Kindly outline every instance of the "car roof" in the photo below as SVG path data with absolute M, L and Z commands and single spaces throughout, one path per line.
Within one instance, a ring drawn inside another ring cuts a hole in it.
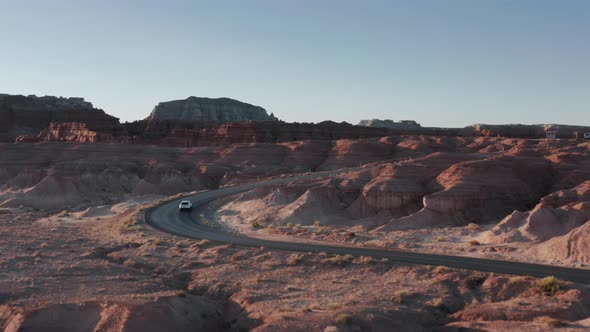
M 182 202 L 181 200 L 181 204 L 188 203 L 189 203 L 191 202 L 187 200 L 183 200 Z

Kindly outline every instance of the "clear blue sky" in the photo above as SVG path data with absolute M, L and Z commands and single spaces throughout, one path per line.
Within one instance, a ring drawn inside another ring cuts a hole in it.
M 499 0 L 365 1 L 329 0 L 173 1 L 71 0 L 31 1 L 0 0 L 0 93 L 81 96 L 124 121 L 144 118 L 159 101 L 182 99 L 192 95 L 214 97 L 226 96 L 262 106 L 285 121 L 314 122 L 328 120 L 353 122 L 369 118 L 414 119 L 427 126 L 463 126 L 474 123 L 562 123 L 590 125 L 590 1 Z

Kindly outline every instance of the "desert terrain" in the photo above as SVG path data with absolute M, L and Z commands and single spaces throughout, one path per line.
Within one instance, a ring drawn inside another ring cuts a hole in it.
M 419 266 L 360 257 L 280 252 L 185 239 L 157 231 L 141 222 L 141 210 L 178 193 L 191 192 L 315 170 L 335 170 L 362 165 L 361 170 L 325 179 L 294 181 L 281 188 L 261 188 L 212 203 L 209 209 L 222 223 L 252 236 L 300 241 L 311 240 L 373 247 L 487 257 L 585 267 L 588 261 L 586 222 L 588 218 L 588 146 L 517 139 L 416 137 L 412 136 L 324 142 L 305 141 L 277 144 L 258 143 L 188 148 L 179 148 L 124 144 L 49 142 L 1 145 L 2 202 L 0 234 L 2 307 L 0 324 L 6 330 L 120 330 L 129 331 L 175 329 L 280 331 L 285 330 L 450 330 L 464 328 L 479 330 L 577 330 L 589 328 L 590 290 L 586 285 L 563 283 L 558 290 L 544 290 L 537 279 L 429 266 Z
M 146 120 L 124 124 L 80 100 L 0 97 L 0 113 L 14 122 L 0 128 L 6 141 L 0 144 L 0 328 L 6 331 L 506 331 L 580 331 L 590 329 L 590 285 L 550 277 L 538 278 L 397 262 L 373 257 L 273 250 L 263 247 L 245 247 L 202 239 L 191 239 L 158 231 L 145 223 L 144 211 L 170 199 L 214 189 L 284 177 L 282 185 L 265 185 L 211 202 L 191 213 L 220 224 L 226 231 L 257 238 L 298 243 L 317 243 L 529 262 L 587 269 L 590 262 L 588 246 L 590 213 L 590 144 L 571 137 L 574 129 L 564 126 L 566 138 L 551 141 L 539 137 L 548 126 L 474 126 L 460 129 L 411 127 L 388 129 L 330 123 L 286 125 L 256 106 L 217 100 L 190 98 L 185 101 L 221 123 L 203 123 L 201 118 L 180 121 L 174 107 L 182 101 L 159 104 Z M 40 122 L 22 112 L 50 115 Z M 214 114 L 225 107 L 232 110 L 223 118 Z M 328 175 L 314 178 L 305 175 L 326 171 Z

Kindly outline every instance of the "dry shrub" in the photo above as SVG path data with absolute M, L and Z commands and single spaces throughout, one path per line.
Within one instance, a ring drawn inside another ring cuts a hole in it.
M 338 324 L 344 325 L 348 325 L 352 323 L 352 317 L 350 314 L 346 313 L 342 313 L 338 315 L 337 315 L 335 319 L 335 322 Z
M 433 269 L 433 272 L 437 274 L 447 273 L 449 271 L 448 267 L 444 266 L 437 266 L 437 267 Z
M 328 259 L 328 263 L 329 262 L 335 265 L 347 265 L 351 263 L 353 259 L 353 256 L 347 254 L 345 255 L 335 255 L 335 256 Z
M 553 276 L 549 276 L 537 281 L 535 285 L 540 292 L 547 293 L 552 295 L 559 291 L 563 285 L 563 282 Z
M 375 263 L 375 259 L 373 257 L 367 256 L 361 256 L 360 259 L 360 263 L 370 265 Z
M 300 264 L 305 255 L 301 254 L 299 254 L 295 253 L 288 256 L 286 261 L 288 266 L 294 266 Z

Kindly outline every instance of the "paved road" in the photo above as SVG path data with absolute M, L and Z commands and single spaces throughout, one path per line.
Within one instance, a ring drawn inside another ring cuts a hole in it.
M 180 199 L 190 199 L 197 210 L 213 200 L 252 189 L 258 186 L 271 184 L 280 185 L 293 179 L 277 179 L 273 180 L 213 190 L 165 202 L 147 210 L 145 214 L 145 219 L 148 224 L 162 231 L 184 237 L 196 239 L 206 239 L 218 242 L 247 246 L 258 247 L 297 252 L 323 252 L 335 254 L 350 254 L 356 256 L 370 256 L 378 259 L 383 258 L 398 262 L 438 266 L 439 265 L 457 268 L 490 272 L 538 277 L 553 275 L 561 279 L 584 284 L 590 284 L 590 270 L 563 267 L 555 266 L 476 258 L 378 249 L 275 241 L 258 239 L 224 231 L 220 226 L 213 221 L 201 219 L 196 213 L 181 213 L 177 210 Z M 326 177 L 335 174 L 327 172 L 298 176 L 297 179 Z

